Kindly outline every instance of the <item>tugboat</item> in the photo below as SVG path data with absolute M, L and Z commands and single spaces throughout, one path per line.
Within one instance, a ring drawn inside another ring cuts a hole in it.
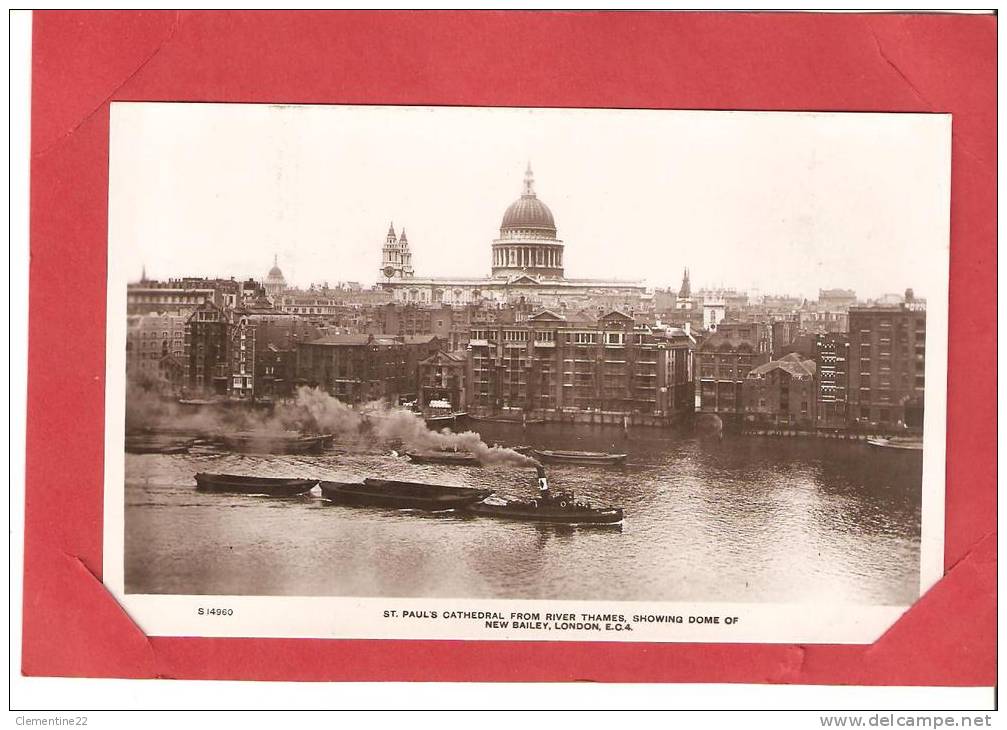
M 623 522 L 624 514 L 622 508 L 608 507 L 593 507 L 589 502 L 578 502 L 572 492 L 553 493 L 550 489 L 544 468 L 537 465 L 539 492 L 538 498 L 530 501 L 508 501 L 501 504 L 496 504 L 483 501 L 466 506 L 467 511 L 477 515 L 507 519 L 567 524 L 614 524 Z
M 433 400 L 428 403 L 427 408 L 422 410 L 422 414 L 426 425 L 430 428 L 437 429 L 445 427 L 462 425 L 467 420 L 469 415 L 467 412 L 453 409 L 449 401 L 443 400 Z

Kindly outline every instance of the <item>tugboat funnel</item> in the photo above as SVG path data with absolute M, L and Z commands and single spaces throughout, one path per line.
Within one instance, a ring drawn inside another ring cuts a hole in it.
M 536 466 L 538 478 L 538 482 L 539 488 L 542 493 L 548 492 L 549 488 L 547 479 L 544 467 L 540 464 Z

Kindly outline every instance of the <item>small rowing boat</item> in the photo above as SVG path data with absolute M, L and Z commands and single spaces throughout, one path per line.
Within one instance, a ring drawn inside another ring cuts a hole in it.
M 532 453 L 541 460 L 549 462 L 604 465 L 622 464 L 626 459 L 628 454 L 580 451 L 533 449 Z
M 435 511 L 454 510 L 484 499 L 492 495 L 492 490 L 486 490 L 394 480 L 368 478 L 361 482 L 345 482 L 323 481 L 319 485 L 324 497 L 335 503 L 341 504 Z
M 226 474 L 199 473 L 195 475 L 197 490 L 254 494 L 264 494 L 278 496 L 291 496 L 306 493 L 319 483 L 316 479 L 257 477 Z

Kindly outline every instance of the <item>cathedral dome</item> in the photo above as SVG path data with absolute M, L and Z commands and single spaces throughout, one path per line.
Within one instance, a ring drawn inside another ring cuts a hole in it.
M 548 207 L 538 199 L 534 191 L 533 185 L 534 181 L 530 165 L 525 175 L 524 191 L 521 197 L 509 206 L 505 212 L 500 226 L 501 231 L 516 229 L 532 229 L 545 230 L 555 234 L 556 227 L 552 213 Z
M 274 254 L 274 263 L 272 267 L 269 271 L 266 280 L 266 284 L 273 285 L 285 286 L 285 278 L 280 268 L 279 268 L 276 256 Z
M 555 232 L 556 228 L 553 216 L 549 208 L 535 197 L 527 197 L 523 196 L 508 207 L 501 222 L 501 229 L 524 228 L 546 229 Z
M 501 222 L 499 238 L 494 241 L 491 248 L 493 278 L 507 278 L 519 276 L 529 276 L 539 279 L 563 279 L 563 242 L 557 238 L 557 231 L 552 211 L 535 195 L 533 174 L 529 163 L 525 175 L 523 192 L 520 198 L 508 207 Z

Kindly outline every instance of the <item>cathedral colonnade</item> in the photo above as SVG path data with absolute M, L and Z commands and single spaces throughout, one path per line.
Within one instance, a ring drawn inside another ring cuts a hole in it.
M 563 268 L 562 246 L 496 244 L 493 249 L 493 267 L 530 268 Z

